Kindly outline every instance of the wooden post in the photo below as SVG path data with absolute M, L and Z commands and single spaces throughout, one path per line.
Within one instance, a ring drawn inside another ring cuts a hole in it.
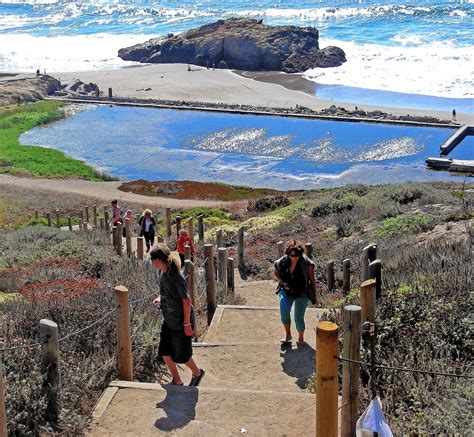
M 90 222 L 89 207 L 87 206 L 85 206 L 85 220 L 87 223 L 91 223 Z
M 376 254 L 377 248 L 376 244 L 373 244 L 373 243 L 363 248 L 361 264 L 362 281 L 366 281 L 369 277 L 369 263 L 374 260 L 376 259 Z
M 185 260 L 190 260 L 191 258 L 191 250 L 189 245 L 187 244 L 185 244 L 184 249 L 185 250 L 184 255 Z
M 101 230 L 105 230 L 105 221 L 104 217 L 99 217 L 99 226 Z
M 170 238 L 171 236 L 171 208 L 167 207 L 166 210 L 165 221 L 166 219 L 166 227 L 167 237 Z
M 78 227 L 80 232 L 83 231 L 83 223 L 82 218 L 79 218 Z
M 92 206 L 93 224 L 94 228 L 97 228 L 97 209 L 96 204 L 93 204 Z
M 43 382 L 42 387 L 46 395 L 47 401 L 47 406 L 45 414 L 45 421 L 52 423 L 57 423 L 59 416 L 59 403 L 60 373 L 59 354 L 58 325 L 54 322 L 47 319 L 40 319 L 40 339 L 42 346 L 42 350 L 41 371 L 43 375 Z
M 244 265 L 244 228 L 240 227 L 238 231 L 238 248 L 237 252 L 238 258 L 238 268 L 242 268 Z
M 129 258 L 132 254 L 132 236 L 130 226 L 130 220 L 129 218 L 125 218 L 124 223 L 125 221 L 125 228 L 126 242 L 126 246 L 127 256 L 129 256 Z
M 67 217 L 68 227 L 69 231 L 72 231 L 73 229 L 72 224 L 72 220 L 71 216 L 69 216 Z
M 328 291 L 333 291 L 335 286 L 335 275 L 334 264 L 334 260 L 331 260 L 327 262 L 326 267 L 326 271 L 327 283 Z
M 227 289 L 233 293 L 235 292 L 235 288 L 234 267 L 234 259 L 228 256 L 227 261 Z
M 6 412 L 5 395 L 5 391 L 3 377 L 3 359 L 0 355 L 0 437 L 7 437 L 7 421 Z
M 225 247 L 219 247 L 218 250 L 218 281 L 223 284 L 224 290 L 226 290 L 227 286 L 227 248 Z
M 47 224 L 50 228 L 51 226 L 51 214 L 52 213 L 48 212 L 46 214 L 47 222 Z
M 341 437 L 356 437 L 356 424 L 359 414 L 359 391 L 360 365 L 345 361 L 343 364 L 342 391 L 341 432 Z M 344 307 L 343 314 L 344 324 L 343 353 L 343 357 L 347 359 L 358 361 L 360 360 L 360 337 L 361 315 L 361 307 L 356 305 L 349 305 Z
M 32 215 L 30 214 L 28 214 L 28 221 L 31 221 L 32 219 Z
M 113 91 L 111 87 L 109 87 L 108 90 L 108 97 L 110 100 L 113 96 Z
M 316 373 L 317 377 L 316 382 L 316 437 L 338 437 L 338 361 L 336 357 L 338 356 L 338 334 L 339 330 L 337 325 L 331 322 L 326 321 L 324 322 L 319 322 L 316 327 Z
M 369 263 L 369 278 L 371 279 L 375 279 L 376 281 L 376 299 L 379 299 L 381 296 L 381 290 L 382 268 L 382 264 L 380 259 L 377 259 Z
M 143 260 L 144 258 L 144 238 L 142 237 L 137 237 L 137 257 L 139 260 Z
M 280 240 L 280 241 L 277 242 L 277 258 L 281 258 L 284 254 L 284 242 Z
M 213 252 L 213 244 L 204 244 L 204 259 L 206 284 L 207 302 L 208 325 L 210 325 L 214 313 L 217 305 L 216 300 L 216 287 L 214 267 Z
M 194 228 L 193 217 L 190 217 L 187 221 L 188 233 L 189 237 L 194 244 Z
M 223 242 L 222 229 L 220 228 L 219 227 L 216 231 L 216 248 L 218 249 L 222 247 L 223 247 Z
M 106 230 L 110 230 L 109 215 L 108 211 L 106 210 L 105 209 L 104 214 L 105 228 Z
M 55 212 L 56 227 L 59 228 L 61 227 L 60 218 L 60 216 L 59 209 L 56 209 Z
M 186 279 L 188 289 L 193 307 L 196 307 L 196 294 L 194 265 L 192 261 L 188 259 L 186 259 L 184 265 L 184 275 Z
M 119 250 L 117 248 L 118 243 L 117 234 L 117 228 L 118 227 L 114 226 L 112 228 L 112 237 L 113 247 L 115 251 Z
M 79 212 L 79 217 L 82 222 L 84 221 L 84 211 L 81 209 Z
M 312 258 L 312 252 L 313 250 L 312 243 L 305 243 L 305 247 L 304 250 L 305 254 L 307 257 Z
M 160 235 L 158 235 L 157 238 L 157 243 L 161 243 L 159 244 L 165 243 L 165 241 L 164 237 L 163 237 Z
M 117 244 L 116 248 L 117 250 L 117 254 L 120 256 L 122 256 L 123 250 L 123 239 L 122 241 L 123 235 L 123 226 L 121 222 L 118 222 L 116 228 L 116 240 Z
M 130 321 L 129 308 L 128 289 L 123 286 L 118 286 L 114 288 L 117 303 L 119 307 L 117 311 L 117 334 L 118 356 L 118 366 L 119 376 L 121 380 L 129 381 L 133 381 L 133 374 L 132 351 L 131 342 Z
M 202 242 L 204 241 L 204 227 L 203 220 L 204 216 L 203 215 L 199 215 L 198 218 L 198 233 L 199 241 Z
M 344 259 L 343 262 L 343 291 L 346 296 L 349 293 L 350 289 L 350 259 Z
M 38 221 L 39 217 L 39 211 L 37 210 L 35 210 L 35 219 L 37 219 Z
M 179 235 L 179 231 L 181 228 L 181 216 L 176 216 L 176 234 L 178 238 Z
M 366 321 L 373 323 L 375 322 L 376 294 L 375 296 L 376 285 L 376 281 L 373 279 L 369 279 L 361 284 L 360 289 L 361 322 L 362 326 Z
M 136 213 L 136 219 L 137 225 L 141 217 L 141 214 L 140 213 Z M 155 221 L 156 223 L 156 218 Z

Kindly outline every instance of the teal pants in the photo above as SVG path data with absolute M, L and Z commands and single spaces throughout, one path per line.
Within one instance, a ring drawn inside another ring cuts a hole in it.
M 305 329 L 305 323 L 304 318 L 306 309 L 309 303 L 309 299 L 305 297 L 298 297 L 295 299 L 291 298 L 285 291 L 284 289 L 280 289 L 279 294 L 278 292 L 279 299 L 281 322 L 285 325 L 291 325 L 291 317 L 290 312 L 294 303 L 295 308 L 294 312 L 294 316 L 296 328 L 298 332 L 303 332 Z

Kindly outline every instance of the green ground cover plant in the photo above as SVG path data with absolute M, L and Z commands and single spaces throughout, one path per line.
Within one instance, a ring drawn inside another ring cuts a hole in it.
M 54 101 L 42 101 L 31 104 L 0 109 L 0 172 L 9 173 L 14 175 L 27 176 L 60 178 L 67 177 L 75 177 L 93 180 L 111 180 L 109 176 L 100 173 L 81 161 L 68 157 L 62 152 L 56 150 L 34 146 L 20 146 L 19 141 L 20 135 L 36 126 L 42 125 L 60 120 L 63 116 L 59 109 L 64 103 Z

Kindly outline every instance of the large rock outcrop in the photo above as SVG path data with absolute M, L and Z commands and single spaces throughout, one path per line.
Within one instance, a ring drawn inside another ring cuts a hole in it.
M 280 26 L 270 26 L 263 24 L 261 20 L 242 18 L 231 18 L 206 25 L 179 35 L 171 34 L 164 38 L 152 39 L 144 43 L 120 49 L 118 55 L 121 59 L 149 63 L 185 63 L 203 66 L 252 71 L 269 71 L 300 72 L 317 67 L 333 67 L 341 65 L 346 60 L 344 51 L 337 47 L 326 47 L 320 51 L 318 42 L 319 34 L 318 30 L 312 27 Z

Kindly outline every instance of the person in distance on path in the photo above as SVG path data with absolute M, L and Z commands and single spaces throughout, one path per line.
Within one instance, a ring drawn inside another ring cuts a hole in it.
M 138 223 L 140 227 L 140 236 L 143 236 L 145 238 L 146 248 L 146 252 L 149 252 L 154 243 L 156 222 L 154 218 L 150 209 L 145 209 L 142 214 L 140 218 Z
M 163 358 L 172 376 L 172 385 L 183 385 L 176 363 L 184 364 L 191 370 L 193 375 L 189 384 L 191 386 L 198 386 L 205 373 L 204 369 L 198 368 L 192 357 L 192 341 L 194 318 L 193 310 L 185 279 L 180 272 L 179 261 L 171 256 L 169 248 L 164 244 L 159 243 L 151 250 L 150 255 L 153 265 L 160 270 L 160 296 L 152 302 L 161 308 L 164 320 L 161 329 L 158 354 Z
M 290 343 L 292 339 L 291 330 L 291 316 L 290 314 L 293 303 L 295 307 L 294 314 L 296 328 L 298 332 L 298 343 L 302 343 L 304 339 L 305 323 L 304 318 L 306 309 L 310 301 L 316 304 L 316 286 L 314 272 L 314 264 L 312 260 L 304 254 L 304 249 L 301 243 L 296 240 L 291 240 L 287 242 L 284 256 L 275 261 L 274 265 L 275 269 L 274 271 L 275 277 L 279 284 L 277 291 L 279 299 L 281 320 L 285 330 L 285 337 L 280 341 L 283 343 Z

